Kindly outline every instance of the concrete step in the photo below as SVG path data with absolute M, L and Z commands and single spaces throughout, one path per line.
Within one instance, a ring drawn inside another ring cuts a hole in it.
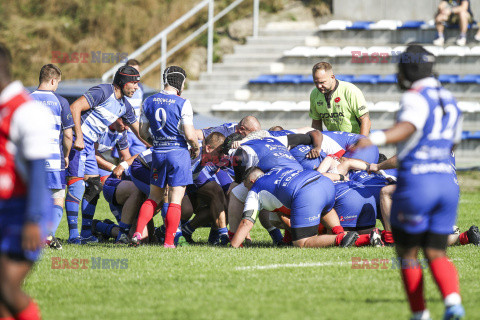
M 282 45 L 288 44 L 305 43 L 305 36 L 292 36 L 284 35 L 286 36 L 279 35 L 281 36 L 260 36 L 256 38 L 252 37 L 247 37 L 246 45 Z
M 222 63 L 227 64 L 234 64 L 255 63 L 263 63 L 261 64 L 276 62 L 281 62 L 282 54 L 274 53 L 264 53 L 250 52 L 243 54 L 238 54 L 226 56 L 222 59 Z
M 188 90 L 196 91 L 199 90 L 208 90 L 213 88 L 216 90 L 236 90 L 240 88 L 245 87 L 246 89 L 246 81 L 226 81 L 219 79 L 221 80 L 215 80 L 195 81 L 189 83 Z

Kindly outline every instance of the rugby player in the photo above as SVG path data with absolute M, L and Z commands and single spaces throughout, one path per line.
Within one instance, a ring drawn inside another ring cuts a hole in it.
M 402 97 L 396 123 L 393 127 L 385 131 L 378 131 L 370 134 L 369 139 L 360 139 L 357 146 L 362 147 L 370 144 L 381 145 L 388 143 L 398 143 L 398 158 L 399 164 L 398 183 L 393 198 L 391 221 L 397 254 L 405 261 L 416 261 L 419 249 L 423 249 L 434 279 L 437 284 L 444 299 L 445 309 L 444 319 L 461 319 L 465 314 L 461 301 L 457 269 L 446 255 L 447 239 L 455 224 L 458 201 L 459 186 L 455 181 L 455 172 L 450 163 L 450 156 L 454 146 L 461 140 L 462 115 L 452 94 L 443 88 L 439 82 L 432 75 L 435 56 L 419 45 L 409 45 L 399 61 L 398 82 L 401 89 L 408 90 Z M 413 315 L 411 319 L 429 319 L 430 315 L 425 302 L 423 291 L 423 273 L 421 268 L 412 267 L 410 263 L 401 269 L 402 278 Z M 421 61 L 411 62 L 410 55 L 422 55 Z
M 142 205 L 137 222 L 137 227 L 132 239 L 133 244 L 139 244 L 142 238 L 142 232 L 146 225 L 152 218 L 156 208 L 163 199 L 166 185 L 169 186 L 168 200 L 169 204 L 165 219 L 166 231 L 164 247 L 169 248 L 175 248 L 174 240 L 181 216 L 181 204 L 185 191 L 185 187 L 192 183 L 191 167 L 189 157 L 188 145 L 190 145 L 190 158 L 196 158 L 200 151 L 193 123 L 193 111 L 190 101 L 181 97 L 186 78 L 186 73 L 181 67 L 171 66 L 164 70 L 163 77 L 165 85 L 164 90 L 146 99 L 143 106 L 143 123 L 149 123 L 153 139 L 152 166 L 150 176 L 150 191 L 148 199 Z
M 0 120 L 0 159 L 0 175 L 2 182 L 0 193 L 0 319 L 37 320 L 41 318 L 39 308 L 32 298 L 22 290 L 22 286 L 34 263 L 39 257 L 44 238 L 47 234 L 47 225 L 51 220 L 52 209 L 51 196 L 47 186 L 47 177 L 45 169 L 45 162 L 50 156 L 50 134 L 53 123 L 49 111 L 40 104 L 32 101 L 27 92 L 19 81 L 11 82 L 11 75 L 10 71 L 11 55 L 6 47 L 0 43 L 0 108 L 2 116 Z
M 58 249 L 62 248 L 61 244 L 55 236 L 56 231 L 60 223 L 63 213 L 65 194 L 66 181 L 65 174 L 65 167 L 68 167 L 68 158 L 73 141 L 73 132 L 72 128 L 74 125 L 68 101 L 61 96 L 55 93 L 61 80 L 62 73 L 58 67 L 52 64 L 48 64 L 41 67 L 39 78 L 39 86 L 31 95 L 32 98 L 40 102 L 50 109 L 53 115 L 54 123 L 52 130 L 50 147 L 51 155 L 46 162 L 46 167 L 48 184 L 53 200 L 53 222 L 51 228 L 51 233 L 47 239 L 47 243 L 53 248 Z
M 66 201 L 66 208 L 70 234 L 68 242 L 78 244 L 99 241 L 91 234 L 91 224 L 102 187 L 98 171 L 98 167 L 95 155 L 94 144 L 113 122 L 122 117 L 125 124 L 129 126 L 132 131 L 146 146 L 150 145 L 139 136 L 139 125 L 132 106 L 125 98 L 132 96 L 138 87 L 138 82 L 140 78 L 138 71 L 131 66 L 123 66 L 118 69 L 113 80 L 113 84 L 101 84 L 91 88 L 81 97 L 74 102 L 70 107 L 75 125 L 74 129 L 75 139 L 72 151 L 70 155 L 70 163 L 67 174 L 68 191 Z M 77 229 L 78 213 L 80 199 L 82 199 L 82 230 L 80 236 Z

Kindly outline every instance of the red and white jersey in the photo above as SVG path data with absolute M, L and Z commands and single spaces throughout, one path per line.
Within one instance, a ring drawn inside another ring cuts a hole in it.
M 26 169 L 26 161 L 31 160 L 45 159 L 49 157 L 49 133 L 53 125 L 53 119 L 50 111 L 41 104 L 32 100 L 20 81 L 16 81 L 9 84 L 0 94 L 0 201 L 14 197 L 21 197 L 26 195 L 27 191 L 26 185 L 28 181 Z

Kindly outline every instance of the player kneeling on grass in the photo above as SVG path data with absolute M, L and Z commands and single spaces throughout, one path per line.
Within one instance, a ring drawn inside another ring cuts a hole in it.
M 287 169 L 272 169 L 267 174 L 255 166 L 246 171 L 244 183 L 249 190 L 245 204 L 242 220 L 231 242 L 232 247 L 240 247 L 246 236 L 253 226 L 260 210 L 264 209 L 275 212 L 281 212 L 290 216 L 293 245 L 297 247 L 326 247 L 335 245 L 345 247 L 352 245 L 358 237 L 358 232 L 343 233 L 336 235 L 317 235 L 321 216 L 327 214 L 333 207 L 335 199 L 335 189 L 332 181 L 326 177 L 315 171 L 302 171 Z

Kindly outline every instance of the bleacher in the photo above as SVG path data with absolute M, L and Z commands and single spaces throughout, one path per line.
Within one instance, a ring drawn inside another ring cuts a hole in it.
M 455 95 L 464 114 L 464 141 L 456 153 L 467 161 L 477 161 L 480 156 L 480 85 L 480 43 L 474 41 L 473 36 L 478 28 L 474 25 L 470 26 L 467 46 L 461 47 L 453 44 L 458 30 L 451 28 L 446 29 L 446 43 L 444 47 L 432 46 L 435 33 L 433 22 L 416 20 L 404 21 L 392 20 L 364 21 L 332 20 L 321 25 L 315 30 L 262 30 L 259 38 L 249 38 L 246 45 L 235 47 L 235 53 L 224 57 L 223 62 L 215 65 L 213 75 L 202 74 L 201 81 L 192 84 L 185 95 L 191 99 L 195 107 L 231 121 L 240 119 L 244 116 L 252 114 L 258 117 L 265 128 L 275 125 L 291 128 L 311 125 L 311 120 L 308 116 L 310 92 L 314 87 L 310 68 L 319 61 L 330 61 L 337 79 L 352 82 L 362 90 L 368 103 L 373 129 L 384 129 L 393 125 L 401 93 L 396 82 L 398 56 L 410 42 L 420 42 L 437 57 L 436 72 L 443 85 Z

